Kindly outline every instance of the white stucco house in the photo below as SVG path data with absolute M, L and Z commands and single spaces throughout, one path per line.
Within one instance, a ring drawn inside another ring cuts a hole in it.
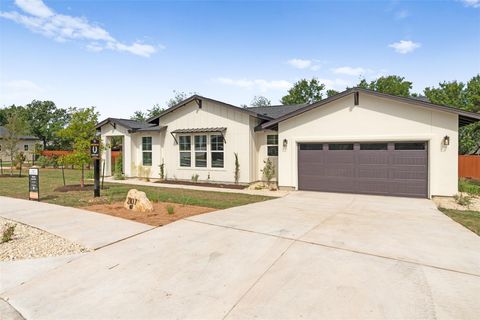
M 480 115 L 445 106 L 437 105 L 418 99 L 393 96 L 359 88 L 353 88 L 313 104 L 243 108 L 201 96 L 195 95 L 166 110 L 159 115 L 144 122 L 123 119 L 109 118 L 99 123 L 97 127 L 102 140 L 108 145 L 114 135 L 123 137 L 123 156 L 124 172 L 127 177 L 136 177 L 140 172 L 159 179 L 160 167 L 163 163 L 166 179 L 189 180 L 196 174 L 201 181 L 234 183 L 235 157 L 237 153 L 240 166 L 239 182 L 245 184 L 263 180 L 262 171 L 265 159 L 270 158 L 277 167 L 277 182 L 280 188 L 299 190 L 342 192 L 417 197 L 430 197 L 435 195 L 452 196 L 458 192 L 458 127 L 480 120 Z M 106 165 L 106 174 L 110 175 L 112 171 L 110 149 L 102 155 Z
M 36 144 L 40 143 L 42 141 L 37 137 L 29 135 L 23 135 L 19 137 L 18 136 L 18 140 L 16 148 L 18 152 L 22 152 L 26 157 L 27 161 L 31 161 L 34 153 L 35 153 L 35 148 Z M 0 125 L 0 158 L 3 161 L 10 161 L 10 155 L 8 154 L 5 139 L 8 135 L 8 130 L 4 127 Z

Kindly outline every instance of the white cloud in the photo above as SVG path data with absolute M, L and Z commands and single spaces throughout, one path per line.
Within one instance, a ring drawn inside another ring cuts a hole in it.
M 39 99 L 39 95 L 44 94 L 45 89 L 33 82 L 29 80 L 12 80 L 0 84 L 0 102 L 8 104 L 19 103 L 28 102 L 34 99 Z
M 321 67 L 320 62 L 319 60 L 303 59 L 295 58 L 287 61 L 288 64 L 293 67 L 299 69 L 309 69 L 315 71 L 319 70 Z
M 464 4 L 465 6 L 470 7 L 476 8 L 480 8 L 480 0 L 461 0 Z
M 222 77 L 218 77 L 220 78 L 214 79 L 218 82 L 227 85 L 234 86 L 242 88 L 251 89 L 258 89 L 263 92 L 270 90 L 275 90 L 282 89 L 282 90 L 290 88 L 292 85 L 289 81 L 283 80 L 271 80 L 271 81 L 263 79 L 257 79 L 253 80 L 245 79 L 234 79 Z
M 142 43 L 137 41 L 130 45 L 122 43 L 110 35 L 109 32 L 101 27 L 91 23 L 85 18 L 66 15 L 56 13 L 48 7 L 40 0 L 16 0 L 15 4 L 26 13 L 30 15 L 25 15 L 15 11 L 7 12 L 0 12 L 0 17 L 11 20 L 24 26 L 33 32 L 38 33 L 55 40 L 61 42 L 69 40 L 79 40 L 88 42 L 86 48 L 91 51 L 101 51 L 105 49 L 127 52 L 144 57 L 148 57 L 155 53 L 158 49 L 164 49 L 160 46 L 154 46 Z
M 389 47 L 393 48 L 396 52 L 402 54 L 406 54 L 412 52 L 418 48 L 421 47 L 421 43 L 414 42 L 409 40 L 401 40 L 401 41 L 390 44 Z
M 332 72 L 336 74 L 340 74 L 352 76 L 357 76 L 364 75 L 368 73 L 372 73 L 373 71 L 369 69 L 367 69 L 360 67 L 355 67 L 343 66 L 345 67 L 340 67 L 332 69 Z

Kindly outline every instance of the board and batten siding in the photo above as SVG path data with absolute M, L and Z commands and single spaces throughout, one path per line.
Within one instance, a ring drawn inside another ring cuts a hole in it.
M 184 106 L 164 115 L 160 119 L 160 126 L 167 126 L 167 130 L 162 132 L 160 141 L 161 149 L 161 157 L 165 164 L 165 173 L 168 179 L 190 180 L 194 174 L 199 174 L 199 180 L 206 181 L 210 176 L 210 181 L 219 182 L 234 182 L 235 161 L 234 152 L 238 153 L 240 165 L 240 183 L 247 183 L 251 182 L 252 172 L 251 164 L 255 155 L 252 154 L 253 147 L 250 141 L 249 142 L 254 122 L 251 121 L 251 116 L 241 110 L 238 111 L 211 101 L 203 100 L 201 108 L 193 101 Z M 224 127 L 228 129 L 224 132 L 226 142 L 224 146 L 224 168 L 210 168 L 210 153 L 208 153 L 207 158 L 208 163 L 207 168 L 196 168 L 194 165 L 194 157 L 192 157 L 192 167 L 180 167 L 179 160 L 179 147 L 170 133 L 178 129 L 205 128 L 211 128 L 213 127 Z
M 304 142 L 345 142 L 384 141 L 388 142 L 399 141 L 428 141 L 429 196 L 439 195 L 444 196 L 451 196 L 457 193 L 458 187 L 458 115 L 440 111 L 428 109 L 405 103 L 393 101 L 360 93 L 359 105 L 355 106 L 351 95 L 309 111 L 279 123 L 279 142 L 286 138 L 288 142 L 287 148 L 279 148 L 278 170 L 279 174 L 279 186 L 284 187 L 298 188 L 298 173 L 297 168 L 298 144 Z M 442 141 L 445 136 L 450 136 L 450 145 L 444 146 Z

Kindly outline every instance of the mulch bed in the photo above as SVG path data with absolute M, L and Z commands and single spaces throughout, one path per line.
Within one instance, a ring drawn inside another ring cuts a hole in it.
M 100 204 L 83 207 L 81 208 L 83 209 L 106 214 L 154 226 L 162 226 L 167 224 L 184 218 L 217 210 L 213 208 L 176 204 L 177 203 L 157 202 L 152 203 L 154 210 L 153 212 L 139 212 L 127 209 L 123 207 L 123 202 L 117 202 L 110 204 Z M 175 213 L 169 214 L 167 210 L 169 206 L 173 207 Z
M 76 185 L 69 185 L 58 187 L 53 190 L 56 192 L 61 192 L 80 191 L 93 191 L 94 189 L 94 185 L 90 184 L 85 184 L 83 188 L 82 188 L 80 184 Z M 108 189 L 108 187 L 104 187 L 103 189 Z
M 156 181 L 156 183 L 174 184 L 177 185 L 189 185 L 196 186 L 209 187 L 218 188 L 235 189 L 239 190 L 244 189 L 247 187 L 245 185 L 227 184 L 214 183 L 200 182 L 183 181 L 175 180 L 165 180 L 163 181 Z

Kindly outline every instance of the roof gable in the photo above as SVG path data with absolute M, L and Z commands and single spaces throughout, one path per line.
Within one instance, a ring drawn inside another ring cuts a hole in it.
M 20 140 L 40 140 L 38 137 L 30 135 L 21 135 L 17 138 Z M 3 138 L 8 136 L 8 132 L 9 132 L 6 127 L 0 126 L 0 139 L 4 139 Z
M 307 105 L 277 118 L 261 124 L 261 129 L 266 129 L 274 127 L 279 123 L 286 120 L 309 111 L 313 109 L 327 105 L 332 102 L 355 93 L 361 93 L 410 104 L 418 107 L 455 114 L 459 114 L 459 125 L 462 126 L 470 124 L 475 122 L 480 121 L 480 114 L 466 111 L 456 108 L 450 106 L 434 104 L 424 100 L 408 97 L 403 97 L 382 93 L 367 89 L 359 88 L 351 88 L 321 101 Z
M 108 118 L 96 124 L 96 128 L 98 129 L 105 125 L 105 124 L 110 123 L 114 125 L 114 128 L 117 124 L 127 129 L 129 133 L 140 131 L 145 131 L 160 130 L 161 128 L 160 126 L 146 122 L 128 119 L 114 118 Z

